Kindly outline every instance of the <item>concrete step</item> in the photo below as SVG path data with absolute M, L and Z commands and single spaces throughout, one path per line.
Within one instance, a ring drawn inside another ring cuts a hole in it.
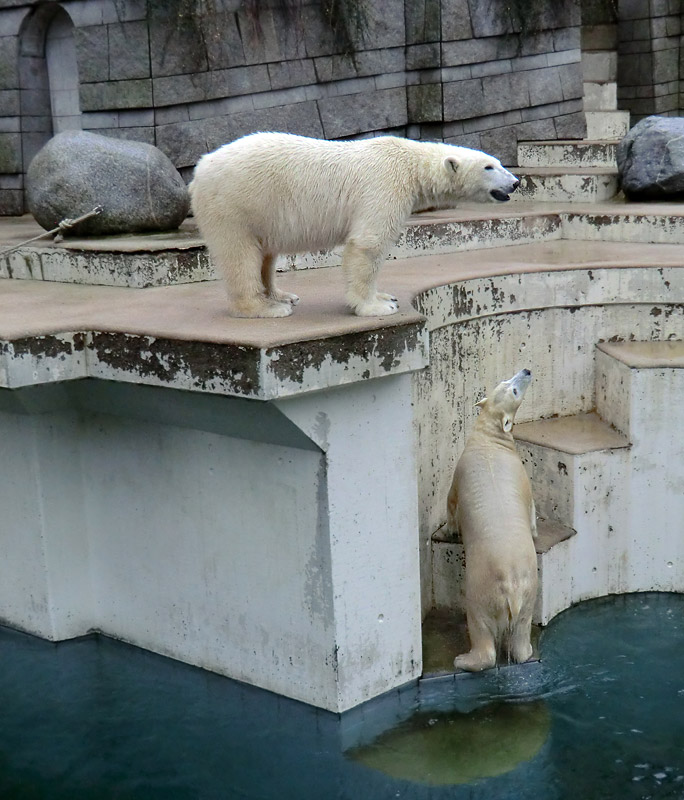
M 616 341 L 600 343 L 596 348 L 595 376 L 597 408 L 629 435 L 631 444 L 629 473 L 625 492 L 619 485 L 613 503 L 624 505 L 625 522 L 613 544 L 614 558 L 620 565 L 618 591 L 682 591 L 684 587 L 684 549 L 682 537 L 682 521 L 684 517 L 684 440 L 681 433 L 684 428 L 684 339 L 671 340 L 664 337 L 661 341 Z
M 587 129 L 586 134 L 587 139 L 621 139 L 628 133 L 630 126 L 630 116 L 628 111 L 612 110 L 587 110 L 585 113 Z
M 564 239 L 600 242 L 651 243 L 684 244 L 684 209 L 680 204 L 672 203 L 655 205 L 644 203 L 615 203 L 601 204 L 600 211 L 594 212 L 594 205 L 575 206 L 575 210 L 563 216 L 562 236 Z
M 628 448 L 630 443 L 625 436 L 605 422 L 595 412 L 520 424 L 515 426 L 514 433 L 520 454 L 530 474 L 538 513 L 543 516 L 557 519 L 566 526 L 573 528 L 575 520 L 573 489 L 574 471 L 583 456 L 600 451 Z
M 583 85 L 583 102 L 585 112 L 590 111 L 617 111 L 617 85 L 614 81 L 602 83 L 591 81 L 585 81 Z
M 530 475 L 538 514 L 559 520 L 562 525 L 577 531 L 578 536 L 565 538 L 540 556 L 540 588 L 535 620 L 545 624 L 556 614 L 578 600 L 604 593 L 603 586 L 617 586 L 612 560 L 607 555 L 606 541 L 597 542 L 592 533 L 597 528 L 611 532 L 626 524 L 621 493 L 627 491 L 630 447 L 628 439 L 605 422 L 595 412 L 516 425 L 514 431 L 519 453 Z M 576 569 L 570 567 L 574 563 L 582 566 Z
M 387 255 L 390 260 L 454 253 L 512 245 L 531 243 L 560 238 L 561 222 L 558 216 L 550 215 L 541 208 L 517 210 L 512 204 L 465 204 L 454 210 L 425 212 L 413 215 L 408 222 L 396 245 L 392 246 Z M 285 271 L 341 265 L 343 247 L 339 247 L 327 252 L 305 253 L 279 258 L 277 269 Z
M 617 140 L 553 140 L 543 141 L 518 142 L 518 164 L 522 167 L 559 167 L 576 168 L 593 167 L 614 169 L 616 165 L 616 158 Z
M 614 197 L 618 191 L 618 176 L 617 169 L 606 167 L 565 168 L 561 167 L 518 167 L 516 173 L 521 181 L 520 187 L 511 198 L 514 202 L 528 201 L 545 202 L 600 202 Z
M 634 382 L 637 371 L 649 370 L 684 369 L 684 340 L 669 340 L 664 341 L 632 342 L 607 342 L 598 344 L 596 348 L 595 382 L 597 412 L 610 424 L 631 440 L 635 436 L 634 423 L 639 416 L 639 409 L 634 408 Z
M 463 583 L 465 576 L 465 557 L 463 545 L 459 540 L 442 529 L 432 536 L 433 570 L 433 608 L 455 611 L 465 611 L 463 591 Z M 538 569 L 543 570 L 543 560 L 553 549 L 577 534 L 575 530 L 554 519 L 538 516 L 537 521 L 537 537 L 535 541 L 535 547 L 538 557 Z

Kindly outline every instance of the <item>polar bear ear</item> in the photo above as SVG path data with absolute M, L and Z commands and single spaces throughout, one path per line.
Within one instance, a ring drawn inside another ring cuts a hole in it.
M 486 404 L 487 400 L 487 397 L 485 397 L 483 398 L 475 404 L 475 407 L 482 407 Z
M 450 155 L 444 158 L 444 166 L 447 170 L 451 169 L 455 172 L 457 171 L 459 166 L 459 162 L 456 157 Z
M 502 418 L 502 430 L 505 432 L 511 432 L 513 425 L 513 419 L 508 414 L 504 414 Z

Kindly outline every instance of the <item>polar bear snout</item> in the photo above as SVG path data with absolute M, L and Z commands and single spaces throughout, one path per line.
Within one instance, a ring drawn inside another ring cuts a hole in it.
M 490 190 L 490 194 L 492 198 L 500 202 L 505 202 L 509 200 L 511 195 L 520 185 L 520 180 L 514 175 L 503 168 L 500 168 L 505 175 L 501 186 L 497 186 Z

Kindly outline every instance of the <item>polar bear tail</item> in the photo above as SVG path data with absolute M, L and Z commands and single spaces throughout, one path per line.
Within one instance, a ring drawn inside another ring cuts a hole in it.
M 509 594 L 506 599 L 506 607 L 508 619 L 506 620 L 509 627 L 514 625 L 514 624 L 520 616 L 522 603 L 520 598 L 516 596 L 512 596 Z

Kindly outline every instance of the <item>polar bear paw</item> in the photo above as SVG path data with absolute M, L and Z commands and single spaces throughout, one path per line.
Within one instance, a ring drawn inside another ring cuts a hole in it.
M 496 658 L 495 653 L 480 653 L 476 651 L 470 651 L 469 653 L 463 654 L 456 657 L 453 662 L 456 669 L 472 672 L 480 671 L 494 667 L 496 663 Z
M 247 304 L 244 303 L 234 304 L 231 314 L 236 317 L 247 318 L 274 318 L 290 316 L 293 312 L 293 303 L 289 302 L 282 302 L 262 297 L 258 300 Z
M 361 316 L 385 316 L 393 314 L 398 311 L 398 301 L 390 295 L 383 293 L 378 293 L 374 300 L 358 303 L 354 307 L 355 314 Z

